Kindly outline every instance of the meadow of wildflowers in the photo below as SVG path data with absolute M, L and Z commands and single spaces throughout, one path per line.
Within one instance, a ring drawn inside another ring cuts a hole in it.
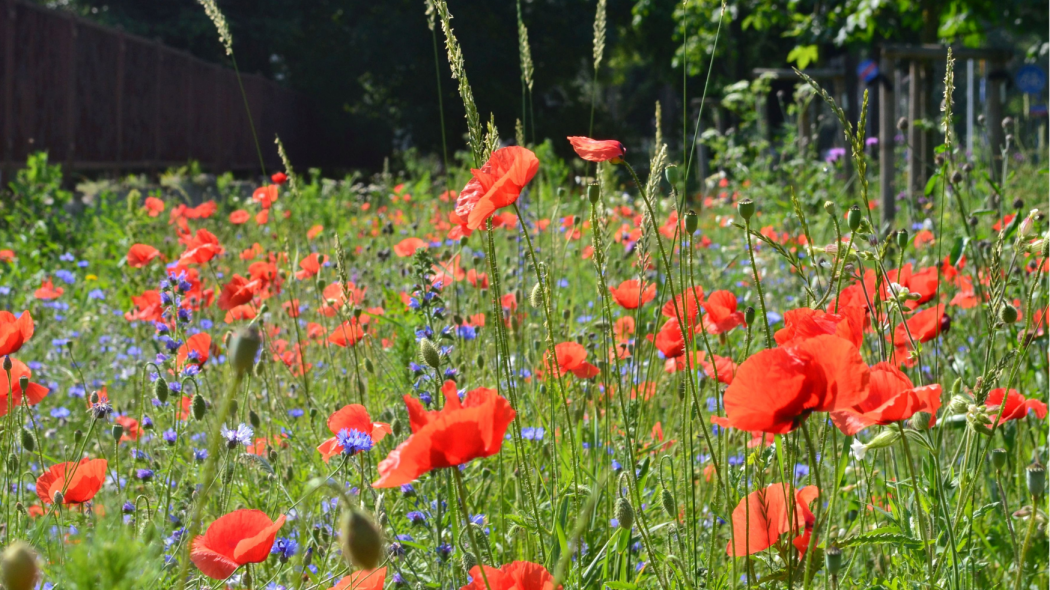
M 838 163 L 796 159 L 717 162 L 721 171 L 695 185 L 658 140 L 650 150 L 580 135 L 545 141 L 502 141 L 493 123 L 483 128 L 445 2 L 434 3 L 470 126 L 462 169 L 409 155 L 401 172 L 333 179 L 286 169 L 248 182 L 172 171 L 158 184 L 135 178 L 114 184 L 70 222 L 73 232 L 56 241 L 41 216 L 0 237 L 0 396 L 3 580 L 5 588 L 155 588 L 548 590 L 578 588 L 1043 588 L 1047 586 L 1047 170 L 1031 163 L 1038 155 L 1007 148 L 1002 171 L 960 151 L 948 132 L 924 199 L 906 204 L 893 227 L 884 226 L 868 185 L 867 138 L 847 124 Z M 21 175 L 17 198 L 36 199 L 56 186 L 31 183 L 38 171 Z M 568 162 L 554 155 L 553 140 L 570 144 L 576 156 Z M 43 160 L 44 176 L 61 174 Z

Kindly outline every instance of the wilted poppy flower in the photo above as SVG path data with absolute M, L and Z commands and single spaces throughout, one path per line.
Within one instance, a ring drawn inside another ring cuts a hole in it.
M 1046 404 L 1036 399 L 1027 399 L 1014 389 L 1010 389 L 1004 398 L 1005 388 L 997 388 L 990 392 L 985 402 L 985 406 L 990 409 L 990 413 L 993 419 L 998 415 L 999 406 L 1003 405 L 1002 412 L 1002 421 L 1017 420 L 1023 419 L 1031 411 L 1035 413 L 1038 419 L 1043 419 L 1047 416 L 1048 408 Z
M 144 207 L 148 213 L 149 217 L 156 217 L 165 210 L 165 205 L 163 201 L 155 197 L 150 196 L 145 198 Z
M 563 342 L 555 346 L 555 354 L 557 365 L 558 366 L 552 369 L 552 374 L 556 370 L 558 374 L 572 373 L 579 378 L 591 378 L 599 374 L 599 369 L 595 366 L 585 361 L 588 353 L 586 349 L 581 345 L 575 342 Z
M 373 443 L 378 443 L 388 434 L 392 434 L 391 425 L 384 423 L 373 423 L 365 407 L 359 404 L 349 404 L 333 413 L 327 421 L 327 426 L 334 436 L 328 439 L 317 447 L 326 463 L 331 457 L 344 452 L 345 450 L 338 436 L 341 431 L 355 431 L 369 437 Z
M 278 185 L 268 185 L 256 189 L 253 193 L 252 198 L 253 201 L 260 204 L 263 209 L 269 209 L 276 200 L 278 200 Z
M 516 561 L 497 568 L 487 566 L 473 566 L 469 571 L 470 583 L 464 586 L 459 590 L 554 590 L 554 577 L 543 565 L 525 561 Z M 484 567 L 484 577 L 480 568 Z M 558 589 L 563 588 L 559 584 Z M 486 579 L 488 584 L 486 588 Z
M 80 504 L 92 500 L 101 488 L 104 481 L 108 464 L 105 459 L 90 459 L 84 458 L 79 463 L 70 462 L 54 465 L 38 478 L 36 484 L 36 494 L 45 505 L 55 503 L 59 494 L 63 504 L 69 505 Z
M 740 430 L 782 434 L 792 431 L 811 412 L 836 410 L 852 407 L 860 403 L 868 393 L 869 371 L 858 350 L 848 341 L 836 336 L 820 335 L 791 346 L 759 351 L 741 364 L 724 396 L 724 403 L 729 425 Z
M 190 557 L 192 562 L 208 577 L 218 580 L 224 580 L 230 577 L 239 567 L 249 563 L 260 563 L 266 560 L 270 553 L 278 530 L 283 526 L 286 517 L 282 515 L 274 522 L 261 510 L 242 509 L 224 515 L 211 524 L 204 535 L 193 539 Z
M 419 238 L 413 237 L 409 237 L 401 241 L 393 247 L 394 253 L 399 257 L 403 258 L 413 256 L 417 250 L 428 248 L 427 242 Z
M 234 211 L 229 215 L 229 219 L 230 223 L 236 225 L 240 225 L 245 223 L 251 218 L 251 214 L 247 211 L 243 209 L 239 209 Z
M 61 287 L 55 287 L 51 279 L 47 278 L 42 283 L 40 288 L 34 291 L 34 297 L 39 300 L 51 300 L 56 299 L 64 293 L 64 289 Z
M 533 152 L 525 148 L 517 146 L 509 146 L 495 151 L 481 169 L 472 169 L 473 178 L 466 185 L 457 198 L 455 213 L 459 218 L 465 220 L 465 229 L 476 230 L 497 210 L 516 202 L 523 188 L 535 175 L 539 166 L 539 160 Z
M 737 298 L 730 291 L 720 290 L 709 294 L 703 305 L 705 312 L 703 319 L 703 327 L 708 333 L 717 335 L 729 331 L 736 327 L 744 324 L 744 313 L 737 310 Z
M 20 381 L 23 376 L 31 380 L 32 373 L 28 366 L 16 359 L 10 358 L 12 366 L 10 371 L 11 381 L 8 381 L 7 371 L 0 370 L 0 417 L 5 416 L 9 408 L 9 403 L 12 408 L 19 406 L 22 402 L 22 397 L 24 394 L 30 405 L 35 405 L 41 402 L 49 392 L 48 388 L 37 383 L 29 382 L 25 391 L 22 390 Z M 10 400 L 8 393 L 12 394 Z
M 880 362 L 870 368 L 870 376 L 868 394 L 860 403 L 852 407 L 830 412 L 830 416 L 834 424 L 846 435 L 852 435 L 874 424 L 886 425 L 909 418 L 917 412 L 928 412 L 931 416 L 929 424 L 932 428 L 936 421 L 936 413 L 941 405 L 941 386 L 936 384 L 916 388 L 908 377 L 896 367 L 886 362 Z
M 617 287 L 609 287 L 609 290 L 616 302 L 625 309 L 636 309 L 652 300 L 655 296 L 656 292 L 656 283 L 651 284 L 642 289 L 641 282 L 637 279 L 625 280 Z
M 816 336 L 825 334 L 838 336 L 849 341 L 860 350 L 863 343 L 863 333 L 866 309 L 854 306 L 840 307 L 839 313 L 829 313 L 808 308 L 800 308 L 784 312 L 783 317 L 785 327 L 775 332 L 774 337 L 777 343 L 782 346 L 804 340 Z
M 378 488 L 395 487 L 409 483 L 431 470 L 457 466 L 478 458 L 491 456 L 499 451 L 507 428 L 515 415 L 508 401 L 491 389 L 481 388 L 468 392 L 462 403 L 452 386 L 453 392 L 446 392 L 446 404 L 439 412 L 427 413 L 418 400 L 405 395 L 413 434 L 378 464 L 379 480 L 372 485 Z
M 295 277 L 300 280 L 316 276 L 319 272 L 322 265 L 328 262 L 328 257 L 317 253 L 313 253 L 300 260 L 299 265 L 302 270 L 296 272 Z
M 385 581 L 387 570 L 386 566 L 373 570 L 358 570 L 342 578 L 333 586 L 327 590 L 382 590 Z
M 34 332 L 34 325 L 32 317 L 28 310 L 23 311 L 17 318 L 10 311 L 0 310 L 0 356 L 10 355 L 18 351 L 32 336 Z
M 139 243 L 130 247 L 126 258 L 127 264 L 133 268 L 141 268 L 146 266 L 154 259 L 160 256 L 160 252 L 155 248 L 149 245 Z
M 613 140 L 595 140 L 590 138 L 579 136 L 569 136 L 568 139 L 572 145 L 574 150 L 582 159 L 593 162 L 615 161 L 621 158 L 625 155 L 626 151 L 623 145 L 619 141 Z
M 788 533 L 793 536 L 792 542 L 801 555 L 808 547 L 810 534 L 815 523 L 815 518 L 808 505 L 819 496 L 819 489 L 815 486 L 808 486 L 794 492 L 787 484 L 777 483 L 753 492 L 739 502 L 732 514 L 734 538 L 727 546 L 726 553 L 732 557 L 740 557 L 757 553 L 776 545 L 781 535 Z M 791 508 L 788 503 L 788 499 L 792 494 L 795 498 L 794 522 L 791 521 Z

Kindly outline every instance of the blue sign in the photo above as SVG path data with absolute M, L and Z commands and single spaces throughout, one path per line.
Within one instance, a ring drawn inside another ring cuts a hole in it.
M 1043 104 L 1036 105 L 1031 105 L 1029 111 L 1029 115 L 1033 117 L 1047 117 L 1048 113 L 1047 109 L 1047 105 Z
M 871 83 L 879 74 L 879 69 L 878 64 L 874 61 L 869 59 L 862 62 L 857 66 L 857 72 L 858 78 L 862 79 L 865 83 Z
M 1022 67 L 1017 73 L 1015 78 L 1015 82 L 1018 88 L 1023 92 L 1030 94 L 1036 94 L 1042 91 L 1046 87 L 1047 81 L 1047 76 L 1043 69 L 1033 64 L 1029 64 Z

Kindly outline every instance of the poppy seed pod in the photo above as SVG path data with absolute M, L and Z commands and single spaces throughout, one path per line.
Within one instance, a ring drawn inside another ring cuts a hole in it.
M 427 338 L 424 338 L 420 340 L 419 346 L 420 354 L 425 363 L 434 369 L 438 369 L 440 365 L 440 354 L 438 348 L 432 341 Z
M 591 204 L 597 204 L 600 198 L 600 186 L 597 184 L 592 184 L 587 186 L 587 195 L 588 199 Z
M 1042 464 L 1037 462 L 1027 466 L 1027 484 L 1029 492 L 1033 497 L 1038 497 L 1042 495 L 1045 490 L 1046 479 L 1045 468 Z
M 154 397 L 162 403 L 167 401 L 169 393 L 169 388 L 166 380 L 162 377 L 158 377 L 157 381 L 154 382 Z
M 359 568 L 371 570 L 378 566 L 382 557 L 382 544 L 381 533 L 368 516 L 356 509 L 349 509 L 341 516 L 340 537 L 344 557 L 353 565 Z
M 34 451 L 36 447 L 36 441 L 35 437 L 33 433 L 27 429 L 23 428 L 21 435 L 21 442 L 24 449 L 30 453 Z
M 111 428 L 111 435 L 115 440 L 119 440 L 123 435 L 124 431 L 123 426 L 118 424 L 114 424 Z
M 908 241 L 908 231 L 903 229 L 896 232 L 896 242 L 899 248 L 903 249 L 907 247 Z
M 861 211 L 859 206 L 854 205 L 849 208 L 847 219 L 847 224 L 851 232 L 856 232 L 860 227 L 862 219 Z
M 687 233 L 691 235 L 697 231 L 698 225 L 698 216 L 693 210 L 689 210 L 685 216 L 685 228 Z
M 1018 310 L 1013 306 L 1007 303 L 999 309 L 999 317 L 1002 322 L 1006 324 L 1012 324 L 1016 322 L 1018 318 Z
M 841 570 L 843 559 L 843 554 L 841 549 L 833 545 L 826 549 L 825 554 L 825 562 L 828 573 L 834 576 Z
M 262 343 L 261 336 L 258 330 L 253 325 L 239 330 L 231 338 L 230 355 L 229 354 L 231 364 L 237 372 L 242 374 L 251 369 L 255 361 L 255 357 Z M 263 312 L 261 307 L 259 315 Z M 265 308 L 265 303 L 262 307 Z
M 991 463 L 996 471 L 1001 471 L 1006 464 L 1008 457 L 1008 452 L 1002 448 L 997 448 L 990 451 Z
M 677 185 L 680 179 L 680 174 L 679 170 L 677 166 L 669 166 L 664 170 L 665 177 L 668 183 L 673 186 Z
M 625 498 L 621 497 L 616 500 L 615 507 L 615 515 L 619 527 L 626 530 L 632 529 L 635 517 L 635 513 L 629 501 Z
M 8 590 L 31 590 L 37 582 L 38 572 L 37 554 L 31 545 L 22 541 L 15 541 L 6 548 L 0 561 L 0 569 L 2 569 L 2 578 L 4 587 Z
M 738 212 L 745 221 L 749 221 L 755 212 L 755 206 L 753 200 L 746 198 L 738 202 Z
M 200 421 L 204 418 L 207 408 L 205 400 L 199 393 L 196 392 L 192 400 L 192 414 L 195 420 Z

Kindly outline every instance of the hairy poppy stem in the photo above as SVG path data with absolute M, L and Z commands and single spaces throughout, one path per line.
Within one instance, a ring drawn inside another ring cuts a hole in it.
M 456 484 L 458 504 L 464 519 L 464 523 L 471 546 L 477 560 L 477 566 L 480 571 L 486 590 L 492 590 L 485 572 L 481 553 L 470 521 L 469 512 L 466 505 L 466 492 L 459 466 L 451 467 L 453 474 L 453 478 Z
M 1032 510 L 1029 516 L 1029 521 L 1020 555 L 1017 564 L 1017 571 L 1015 577 L 1014 590 L 1020 590 L 1024 567 L 1024 560 L 1030 546 L 1038 514 L 1037 508 L 1039 503 L 1039 499 L 1038 495 L 1032 495 Z
M 762 322 L 765 330 L 766 342 L 767 348 L 774 349 L 774 343 L 768 318 L 763 290 L 755 261 L 753 246 L 751 236 L 750 219 L 745 220 L 745 233 L 747 244 L 748 253 L 755 282 L 756 289 L 758 293 L 760 306 L 762 315 Z

